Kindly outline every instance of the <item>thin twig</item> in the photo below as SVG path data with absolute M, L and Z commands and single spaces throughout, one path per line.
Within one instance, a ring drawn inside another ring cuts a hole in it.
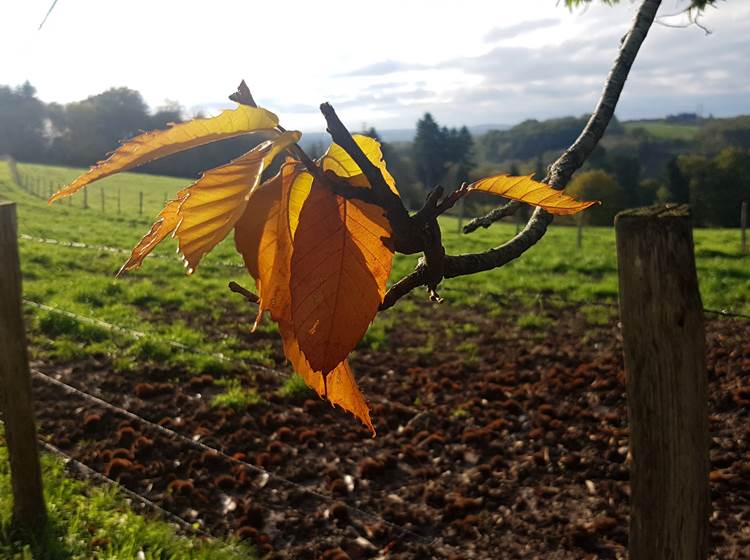
M 228 285 L 229 289 L 233 292 L 241 295 L 250 303 L 255 304 L 259 304 L 260 300 L 259 296 L 251 292 L 234 281 L 230 281 Z
M 486 229 L 495 222 L 508 216 L 513 216 L 521 207 L 521 203 L 518 201 L 512 200 L 482 216 L 473 219 L 464 226 L 463 232 L 467 234 L 472 232 L 481 227 Z
M 47 12 L 44 18 L 40 24 L 37 31 L 41 31 L 42 28 L 46 22 L 56 5 L 58 1 L 59 0 L 53 0 L 53 2 Z

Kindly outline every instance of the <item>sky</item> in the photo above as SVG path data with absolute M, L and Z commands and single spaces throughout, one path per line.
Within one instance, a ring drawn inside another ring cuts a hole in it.
M 278 114 L 284 127 L 310 131 L 324 130 L 324 122 L 316 107 L 328 100 L 352 130 L 365 125 L 380 129 L 409 128 L 427 111 L 443 125 L 515 124 L 525 119 L 587 114 L 593 109 L 622 37 L 638 6 L 629 0 L 610 8 L 597 3 L 570 11 L 558 0 L 474 0 L 282 1 L 260 2 L 217 0 L 59 0 L 42 30 L 37 30 L 53 0 L 0 0 L 0 84 L 16 85 L 30 80 L 43 101 L 64 103 L 79 100 L 112 87 L 126 86 L 140 91 L 151 108 L 176 100 L 188 115 L 201 111 L 212 114 L 234 105 L 226 98 L 244 78 L 258 103 Z M 664 0 L 658 18 L 639 54 L 616 112 L 620 119 L 654 118 L 686 111 L 725 117 L 750 112 L 750 4 L 748 0 L 720 0 L 699 21 L 712 32 L 709 36 L 697 26 L 669 27 L 686 21 L 685 15 L 677 15 L 686 5 L 685 0 Z

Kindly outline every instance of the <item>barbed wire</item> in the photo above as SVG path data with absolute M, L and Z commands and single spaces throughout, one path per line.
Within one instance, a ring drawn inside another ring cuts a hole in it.
M 228 454 L 222 451 L 144 418 L 133 412 L 109 402 L 104 399 L 75 387 L 46 374 L 37 368 L 31 368 L 31 374 L 45 382 L 56 386 L 66 391 L 149 427 L 156 432 L 187 445 L 209 453 L 216 454 L 231 463 L 244 467 L 257 474 L 308 495 L 312 496 L 321 501 L 332 505 L 340 502 L 351 513 L 375 522 L 379 522 L 397 532 L 410 535 L 424 544 L 430 545 L 435 542 L 435 538 L 430 539 L 407 528 L 386 520 L 380 516 L 347 503 L 342 500 L 325 495 L 314 489 L 287 479 L 258 466 Z M 301 513 L 306 513 L 292 506 L 287 509 L 293 509 Z

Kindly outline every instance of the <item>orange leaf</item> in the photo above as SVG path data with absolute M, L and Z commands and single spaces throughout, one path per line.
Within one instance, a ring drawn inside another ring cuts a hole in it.
M 523 176 L 512 176 L 505 174 L 501 174 L 476 181 L 467 188 L 471 191 L 485 192 L 502 196 L 509 199 L 516 200 L 532 205 L 539 206 L 551 214 L 564 215 L 570 215 L 575 214 L 595 204 L 599 204 L 599 201 L 580 202 L 545 184 L 532 180 L 533 175 Z
M 327 398 L 333 405 L 337 405 L 350 412 L 362 422 L 371 432 L 374 438 L 376 433 L 372 423 L 367 402 L 357 385 L 348 361 L 344 360 L 327 374 L 324 384 L 324 379 L 320 372 L 314 372 L 300 350 L 297 342 L 292 336 L 284 337 L 284 352 L 294 369 L 306 383 L 312 389 L 321 397 Z
M 321 166 L 324 171 L 330 170 L 340 177 L 348 178 L 363 174 L 362 171 L 352 158 L 343 148 L 336 144 L 332 144 L 320 159 Z M 356 134 L 352 137 L 362 150 L 365 155 L 374 165 L 380 169 L 386 182 L 395 194 L 399 194 L 395 184 L 395 180 L 386 168 L 386 163 L 383 159 L 381 147 L 378 141 L 370 137 L 362 135 Z
M 205 172 L 200 179 L 176 195 L 179 203 L 171 202 L 162 212 L 149 233 L 136 247 L 128 262 L 120 271 L 124 272 L 139 265 L 148 253 L 171 232 L 179 239 L 179 248 L 191 273 L 197 266 L 201 258 L 225 237 L 245 211 L 252 192 L 258 186 L 262 172 L 280 151 L 299 139 L 300 132 L 285 132 L 274 139 L 262 143 L 230 163 Z
M 196 119 L 183 123 L 172 125 L 169 129 L 146 132 L 127 141 L 118 148 L 105 160 L 100 161 L 88 171 L 60 190 L 49 199 L 51 203 L 65 196 L 69 196 L 92 182 L 110 175 L 136 167 L 151 161 L 189 149 L 219 140 L 229 138 L 259 130 L 269 130 L 278 125 L 278 117 L 265 109 L 240 105 L 236 109 L 224 111 L 216 117 Z
M 373 319 L 384 296 L 386 283 L 390 273 L 393 254 L 381 240 L 390 236 L 390 228 L 381 208 L 335 195 L 327 187 L 315 182 L 302 209 L 295 234 L 291 266 L 291 283 L 292 321 L 295 338 L 313 370 L 328 373 L 344 360 L 364 334 Z
M 371 421 L 368 406 L 354 379 L 351 369 L 346 361 L 339 364 L 327 375 L 325 383 L 322 373 L 313 371 L 300 349 L 293 332 L 291 317 L 290 271 L 293 233 L 290 221 L 293 215 L 296 224 L 299 220 L 299 210 L 311 189 L 312 177 L 295 162 L 284 164 L 280 173 L 259 187 L 250 198 L 247 209 L 235 228 L 235 243 L 244 260 L 249 272 L 255 277 L 260 297 L 258 319 L 266 308 L 279 324 L 285 354 L 295 370 L 318 395 L 350 412 L 363 422 L 374 435 L 375 431 Z
M 244 212 L 251 194 L 259 184 L 262 173 L 278 153 L 300 138 L 300 133 L 292 131 L 284 133 L 274 140 L 262 143 L 240 157 L 227 164 L 208 171 L 188 189 L 188 196 L 180 208 L 181 219 L 174 234 L 179 240 L 179 248 L 187 263 L 189 273 L 197 267 L 200 259 L 226 236 Z
M 152 226 L 150 231 L 145 235 L 133 250 L 128 260 L 120 269 L 117 274 L 117 277 L 132 269 L 140 267 L 145 258 L 166 236 L 172 234 L 177 226 L 179 221 L 178 213 L 180 206 L 184 200 L 186 194 L 185 191 L 181 191 L 176 199 L 170 201 L 167 205 L 160 213 L 157 219 Z
M 256 324 L 265 310 L 270 310 L 275 321 L 290 320 L 289 299 L 289 282 L 292 247 L 292 236 L 290 228 L 288 207 L 293 186 L 302 168 L 295 162 L 285 163 L 277 175 L 260 186 L 251 197 L 246 211 L 235 227 L 235 245 L 242 255 L 247 269 L 256 280 L 260 298 L 258 318 Z

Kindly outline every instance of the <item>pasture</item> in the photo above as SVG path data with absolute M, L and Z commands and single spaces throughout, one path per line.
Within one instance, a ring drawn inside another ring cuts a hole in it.
M 315 398 L 288 372 L 272 322 L 250 333 L 256 310 L 226 288 L 229 280 L 253 288 L 229 237 L 207 256 L 193 276 L 186 277 L 173 243 L 164 242 L 139 270 L 117 280 L 114 276 L 165 200 L 190 181 L 126 173 L 93 185 L 84 210 L 81 196 L 54 206 L 12 184 L 5 166 L 0 166 L 0 197 L 17 202 L 26 317 L 41 435 L 56 447 L 211 534 L 247 539 L 262 553 L 282 552 L 313 559 L 323 554 L 369 557 L 386 548 L 404 558 L 443 557 L 451 558 L 524 557 L 560 552 L 560 558 L 623 558 L 627 536 L 627 424 L 617 308 L 617 267 L 612 229 L 586 228 L 582 250 L 576 247 L 576 228 L 555 225 L 544 239 L 521 258 L 498 270 L 446 281 L 439 291 L 446 301 L 438 307 L 418 291 L 378 317 L 352 359 L 355 373 L 371 405 L 378 436 L 374 440 L 353 418 Z M 729 558 L 746 546 L 750 520 L 740 515 L 748 505 L 742 458 L 749 451 L 744 409 L 750 402 L 746 389 L 750 368 L 749 321 L 710 314 L 708 325 L 714 508 L 711 529 L 718 557 Z M 741 254 L 738 230 L 695 230 L 696 257 L 704 308 L 750 315 L 750 256 Z M 512 237 L 516 226 L 502 223 L 469 235 L 457 234 L 455 218 L 445 217 L 444 242 L 449 253 L 478 251 Z M 18 164 L 22 179 L 62 185 L 81 170 Z M 415 260 L 398 256 L 392 279 L 409 272 Z M 96 395 L 114 407 L 90 400 L 70 388 Z M 100 187 L 106 195 L 102 212 Z

